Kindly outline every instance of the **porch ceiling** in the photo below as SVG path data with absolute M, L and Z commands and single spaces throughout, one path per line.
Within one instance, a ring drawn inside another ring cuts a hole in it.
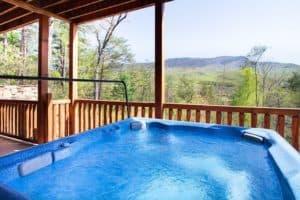
M 155 2 L 166 2 L 172 0 L 0 0 L 0 33 L 15 29 L 20 27 L 37 21 L 40 15 L 45 15 L 49 17 L 53 17 L 69 22 L 73 22 L 77 24 L 83 23 L 94 20 L 106 17 L 120 13 L 135 10 L 154 5 Z

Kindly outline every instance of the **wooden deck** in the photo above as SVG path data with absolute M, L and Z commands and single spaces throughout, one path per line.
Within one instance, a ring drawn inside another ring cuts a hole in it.
M 9 139 L 0 135 L 0 157 L 7 154 L 12 153 L 16 151 L 18 151 L 33 146 L 33 144 L 20 142 L 17 140 Z

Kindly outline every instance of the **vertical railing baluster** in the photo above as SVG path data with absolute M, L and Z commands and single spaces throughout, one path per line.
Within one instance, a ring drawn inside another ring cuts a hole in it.
M 187 109 L 186 114 L 186 121 L 191 121 L 191 110 L 189 109 Z
M 269 129 L 270 127 L 270 114 L 269 113 L 265 113 L 264 118 L 264 128 L 265 128 Z
M 239 126 L 242 127 L 244 126 L 244 120 L 245 116 L 244 112 L 239 112 Z
M 256 128 L 257 126 L 257 113 L 252 112 L 251 115 L 251 126 L 252 128 Z
M 171 120 L 173 119 L 173 109 L 171 108 L 170 107 L 169 111 L 168 115 L 169 113 L 168 119 Z
M 221 124 L 222 118 L 222 112 L 220 111 L 216 111 L 216 122 L 217 124 Z
M 210 117 L 211 112 L 208 110 L 206 110 L 206 116 L 205 114 L 206 119 L 206 123 L 210 123 L 210 121 L 211 115 Z
M 292 145 L 293 145 L 295 149 L 299 150 L 299 120 L 300 122 L 299 117 L 299 115 L 294 115 L 296 116 L 292 116 Z

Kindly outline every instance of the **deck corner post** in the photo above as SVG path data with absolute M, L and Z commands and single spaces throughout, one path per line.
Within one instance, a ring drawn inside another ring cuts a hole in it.
M 164 90 L 165 89 L 164 82 L 164 72 L 165 68 L 164 57 L 163 33 L 163 28 L 164 4 L 162 1 L 157 1 L 155 4 L 155 118 L 163 118 L 163 106 L 165 93 Z
M 38 82 L 38 93 L 37 126 L 38 132 L 37 137 L 38 135 L 37 142 L 39 143 L 43 143 L 47 142 L 48 134 L 48 104 L 47 106 L 48 98 L 47 94 L 48 92 L 48 81 L 46 80 L 41 80 L 39 81 Z M 39 44 L 38 51 L 39 55 L 38 56 L 38 76 L 41 77 L 48 77 L 48 52 L 49 44 L 48 46 L 49 38 L 49 17 L 42 15 L 40 15 L 39 20 L 39 40 L 38 46 Z

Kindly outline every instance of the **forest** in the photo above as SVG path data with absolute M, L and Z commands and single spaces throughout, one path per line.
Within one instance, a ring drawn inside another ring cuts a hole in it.
M 201 65 L 197 63 L 176 65 L 170 59 L 166 59 L 166 75 L 165 79 L 166 85 L 165 91 L 166 102 L 179 103 L 206 104 L 275 107 L 300 107 L 300 65 L 268 62 L 262 59 L 268 50 L 267 46 L 253 46 L 247 55 L 242 56 L 242 62 L 234 60 L 224 61 L 217 58 L 210 62 Z M 126 19 L 127 15 L 123 14 L 105 19 L 92 24 L 81 25 L 79 31 L 79 56 L 78 77 L 92 79 L 108 79 L 123 80 L 127 83 L 130 101 L 149 102 L 154 101 L 154 62 L 140 63 L 135 60 L 135 52 L 132 52 L 129 42 L 124 38 L 117 36 L 115 32 L 119 25 Z M 38 24 L 33 24 L 23 28 L 0 35 L 0 73 L 15 75 L 37 75 L 38 33 Z M 51 46 L 49 50 L 49 76 L 56 77 L 68 77 L 68 25 L 58 20 L 52 19 L 49 38 Z M 78 87 L 79 98 L 88 99 L 123 100 L 123 92 L 121 86 L 100 84 L 80 83 Z M 68 87 L 67 83 L 54 82 L 49 85 L 49 90 L 56 99 L 68 98 Z M 0 85 L 37 85 L 35 81 L 9 81 L 1 80 Z M 185 60 L 183 58 L 177 58 L 176 62 Z

